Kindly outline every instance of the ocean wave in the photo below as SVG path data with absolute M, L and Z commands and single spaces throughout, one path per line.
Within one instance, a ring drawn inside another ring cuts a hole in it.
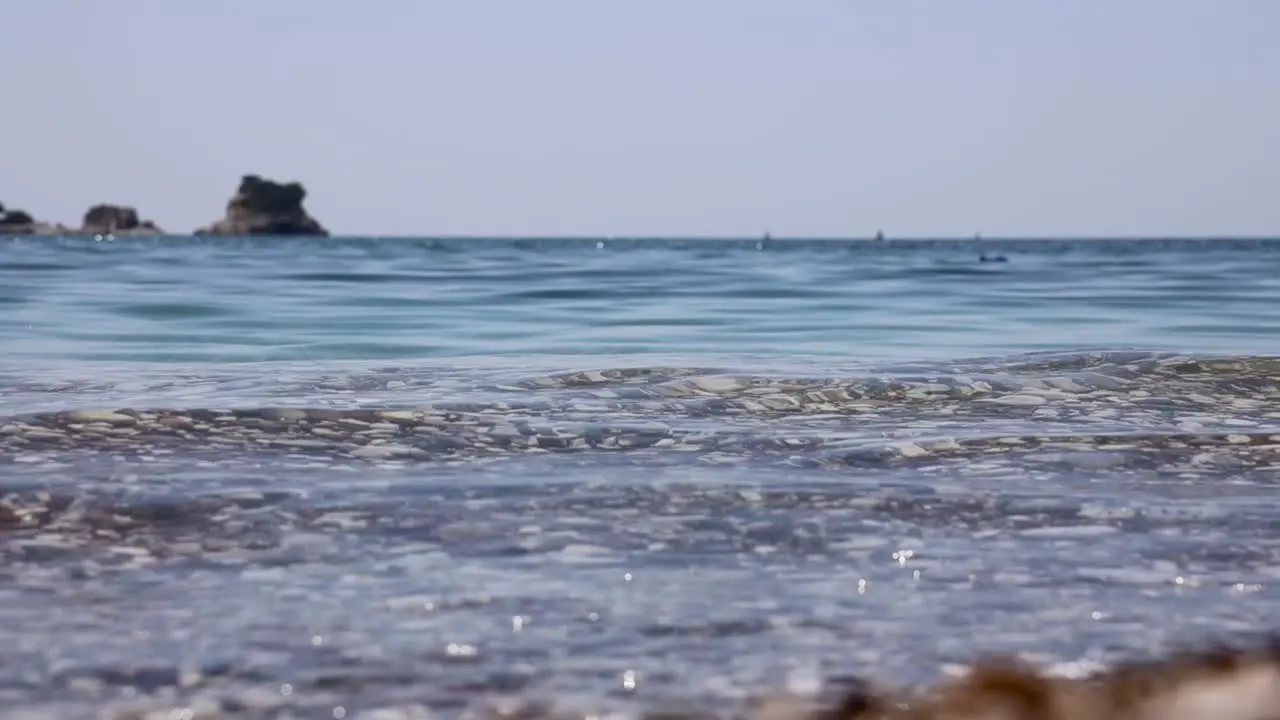
M 454 383 L 446 398 L 415 405 L 410 398 L 441 380 L 441 372 L 392 370 L 307 380 L 306 397 L 314 400 L 339 388 L 368 395 L 391 392 L 403 401 L 372 407 L 301 407 L 292 403 L 251 407 L 152 407 L 80 409 L 13 415 L 0 420 L 0 457 L 83 450 L 131 453 L 275 453 L 384 461 L 434 461 L 549 452 L 671 453 L 787 459 L 796 463 L 847 464 L 1036 454 L 1041 458 L 1072 453 L 1102 452 L 1175 458 L 1208 466 L 1233 457 L 1236 467 L 1259 467 L 1275 461 L 1280 435 L 1280 358 L 1200 358 L 1150 353 L 1095 353 L 1025 356 L 1014 362 L 969 362 L 940 367 L 821 377 L 655 366 L 564 372 L 507 380 L 469 378 L 471 390 L 458 390 L 456 374 L 442 373 Z
M 802 685 L 832 687 L 840 667 L 915 683 L 985 647 L 1053 649 L 1052 662 L 1110 662 L 1118 645 L 1139 646 L 1212 625 L 1214 632 L 1272 625 L 1279 550 L 1273 498 L 1280 458 L 1280 359 L 1129 351 L 1094 351 L 873 366 L 820 360 L 575 365 L 570 359 L 512 364 L 151 367 L 120 375 L 96 366 L 0 371 L 0 614 L 10 631 L 0 691 L 31 717 L 279 717 L 433 717 L 749 717 L 780 665 L 812 663 Z

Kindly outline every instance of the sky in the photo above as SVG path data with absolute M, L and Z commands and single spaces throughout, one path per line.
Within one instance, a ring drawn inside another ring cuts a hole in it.
M 1280 3 L 1273 0 L 548 0 L 215 0 L 0 0 L 4 37 L 0 203 L 73 225 L 94 202 L 132 205 L 171 232 L 186 232 L 217 219 L 245 172 L 306 185 L 308 210 L 335 234 L 448 235 L 870 236 L 881 228 L 887 236 L 1280 235 Z

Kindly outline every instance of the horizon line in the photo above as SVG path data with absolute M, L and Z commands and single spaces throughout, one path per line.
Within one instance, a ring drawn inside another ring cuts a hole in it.
M 1201 240 L 1278 240 L 1280 234 L 1135 234 L 1072 234 L 928 235 L 924 234 L 878 237 L 874 235 L 790 235 L 634 234 L 496 234 L 462 233 L 388 234 L 374 233 L 329 233 L 325 235 L 231 235 L 157 232 L 153 233 L 125 232 L 118 233 L 56 232 L 7 234 L 0 231 L 0 237 L 19 238 L 62 238 L 79 237 L 115 240 L 148 238 L 181 239 L 232 237 L 256 237 L 282 239 L 455 240 L 503 240 L 662 241 L 847 242 L 887 243 L 898 242 L 963 241 L 977 242 L 1071 241 L 1122 240 L 1126 241 Z

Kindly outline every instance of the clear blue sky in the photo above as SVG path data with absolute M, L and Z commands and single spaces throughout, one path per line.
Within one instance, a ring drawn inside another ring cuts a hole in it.
M 217 218 L 243 172 L 303 181 L 312 213 L 337 234 L 626 234 L 867 236 L 880 227 L 891 235 L 1046 234 L 1278 234 L 1280 221 L 1280 2 L 1272 0 L 491 0 L 0 0 L 4 45 L 0 200 L 47 220 L 72 222 L 95 201 L 131 204 L 169 230 L 185 232 Z

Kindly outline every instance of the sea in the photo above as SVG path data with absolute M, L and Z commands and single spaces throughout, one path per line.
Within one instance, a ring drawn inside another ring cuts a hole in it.
M 981 653 L 1015 653 L 1069 673 L 1177 646 L 1280 629 L 1280 238 L 863 240 L 616 238 L 135 238 L 0 237 L 0 706 L 6 719 L 89 718 L 100 720 L 741 717 L 772 691 L 818 694 L 852 676 L 904 684 L 935 681 Z

